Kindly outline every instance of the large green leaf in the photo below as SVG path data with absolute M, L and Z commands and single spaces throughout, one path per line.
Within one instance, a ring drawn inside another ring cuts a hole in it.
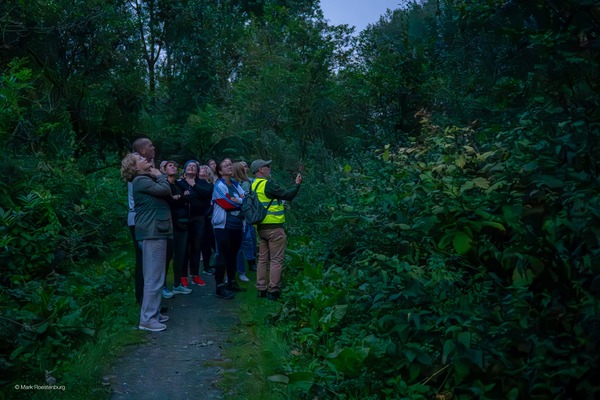
M 320 320 L 321 328 L 326 332 L 337 325 L 342 319 L 346 314 L 348 307 L 347 305 L 334 305 L 329 313 L 323 316 Z
M 524 269 L 520 267 L 516 267 L 513 271 L 512 280 L 514 286 L 520 287 L 529 286 L 532 282 L 535 275 L 532 270 L 528 269 Z
M 369 352 L 369 348 L 345 348 L 333 352 L 328 355 L 328 361 L 335 369 L 338 372 L 344 373 L 353 376 L 358 376 L 362 370 L 364 361 Z
M 307 372 L 292 372 L 287 375 L 289 379 L 288 383 L 290 387 L 299 389 L 304 392 L 308 392 L 311 388 L 314 383 L 315 379 L 315 374 L 312 372 L 305 371 Z
M 455 232 L 452 242 L 455 249 L 458 254 L 462 255 L 468 252 L 472 247 L 472 238 L 468 233 L 463 231 Z

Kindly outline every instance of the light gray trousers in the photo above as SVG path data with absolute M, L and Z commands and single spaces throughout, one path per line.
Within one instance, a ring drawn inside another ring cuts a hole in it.
M 161 302 L 162 290 L 166 273 L 165 269 L 167 245 L 167 239 L 155 239 L 149 240 L 138 241 L 142 250 L 143 263 L 144 291 L 140 314 L 140 324 L 149 324 L 151 320 L 158 322 Z

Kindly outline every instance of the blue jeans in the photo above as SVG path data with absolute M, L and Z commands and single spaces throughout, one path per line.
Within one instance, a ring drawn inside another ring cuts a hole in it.
M 237 256 L 237 270 L 238 274 L 245 274 L 245 260 L 255 260 L 256 244 L 256 232 L 254 227 L 247 223 L 244 232 L 241 246 Z

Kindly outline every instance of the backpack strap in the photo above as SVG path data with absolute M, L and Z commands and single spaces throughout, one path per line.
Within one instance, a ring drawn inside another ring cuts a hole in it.
M 268 210 L 272 204 L 274 200 L 275 199 L 271 199 L 270 203 L 269 204 L 266 208 Z M 264 188 L 262 189 L 266 188 L 266 185 L 267 181 L 265 178 Z M 258 191 L 256 190 L 258 187 L 258 183 L 256 186 L 256 189 L 253 189 L 254 192 Z M 266 192 L 265 195 L 266 197 Z M 252 190 L 252 187 L 251 188 Z

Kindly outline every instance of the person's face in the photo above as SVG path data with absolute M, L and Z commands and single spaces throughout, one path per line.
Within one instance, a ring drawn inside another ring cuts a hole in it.
M 216 166 L 217 168 L 216 162 L 214 160 L 210 160 L 208 164 L 208 165 L 213 171 L 214 173 L 216 170 Z
M 264 177 L 269 178 L 271 177 L 271 169 L 270 165 L 267 165 L 260 168 L 259 169 L 260 173 L 261 172 Z
M 229 159 L 225 159 L 220 165 L 219 167 L 219 171 L 222 177 L 223 176 L 229 176 L 229 177 L 233 175 L 233 164 L 231 160 Z
M 187 174 L 196 176 L 198 172 L 198 170 L 197 165 L 193 162 L 187 165 L 185 173 Z
M 139 151 L 139 154 L 144 157 L 150 162 L 154 159 L 155 155 L 155 148 L 153 144 L 150 140 L 147 140 L 143 145 Z
M 244 170 L 246 174 L 247 175 L 249 171 L 249 167 L 248 167 L 247 163 L 243 162 L 241 163 Z
M 145 157 L 139 156 L 138 156 L 136 160 L 136 169 L 140 172 L 144 173 L 149 171 L 152 165 Z
M 167 163 L 164 169 L 165 169 L 165 171 L 166 175 L 170 176 L 174 176 L 177 175 L 177 165 L 176 165 L 173 163 Z
M 207 177 L 208 175 L 208 167 L 206 165 L 202 165 L 199 170 L 199 175 L 202 177 Z

